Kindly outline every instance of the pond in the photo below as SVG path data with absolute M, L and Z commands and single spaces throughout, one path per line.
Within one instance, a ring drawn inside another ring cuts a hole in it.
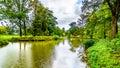
M 80 42 L 73 39 L 68 40 L 66 39 L 67 40 L 57 41 L 51 41 L 35 42 L 20 42 L 10 43 L 6 46 L 2 47 L 0 47 L 0 68 L 86 68 L 87 66 L 87 64 L 86 63 L 82 61 L 82 57 L 85 56 L 83 47 L 81 46 Z

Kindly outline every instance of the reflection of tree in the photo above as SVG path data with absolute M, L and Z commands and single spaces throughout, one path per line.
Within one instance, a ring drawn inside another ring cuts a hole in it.
M 75 52 L 75 48 L 78 48 L 81 44 L 81 39 L 77 38 L 69 38 L 69 43 L 71 47 L 71 49 L 69 49 L 73 52 Z
M 26 51 L 26 46 L 29 46 L 25 44 L 27 43 L 25 42 L 19 42 L 19 48 L 18 55 L 18 59 L 15 65 L 14 64 L 14 68 L 26 68 L 32 66 L 27 64 L 29 64 L 27 60 L 27 58 L 30 58 L 31 55 L 29 55 L 29 57 L 25 55 L 28 55 L 25 53 L 28 53 L 27 49 Z
M 44 42 L 34 42 L 32 45 L 31 52 L 32 50 L 32 55 L 33 65 L 31 65 L 35 68 L 51 68 L 52 66 L 52 59 L 51 61 L 52 57 L 52 53 L 53 55 L 55 45 L 59 42 L 57 41 L 46 41 Z

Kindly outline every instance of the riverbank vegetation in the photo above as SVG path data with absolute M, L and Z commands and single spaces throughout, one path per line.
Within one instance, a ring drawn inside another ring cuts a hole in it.
M 93 45 L 92 47 L 88 48 L 86 52 L 87 54 L 88 60 L 88 64 L 91 66 L 89 67 L 96 68 L 100 68 L 104 67 L 109 68 L 119 68 L 120 66 L 120 60 L 119 62 L 120 58 L 120 51 L 119 53 L 120 49 L 120 39 L 119 38 L 115 38 L 117 39 L 114 39 L 110 41 L 103 39 L 105 40 L 100 40 Z
M 119 68 L 120 64 L 119 57 L 120 51 L 120 32 L 120 1 L 118 0 L 94 0 L 83 0 L 82 7 L 82 15 L 81 13 L 80 17 L 77 22 L 72 22 L 68 25 L 70 25 L 70 29 L 67 31 L 67 35 L 71 38 L 72 37 L 78 37 L 82 39 L 88 39 L 84 42 L 83 46 L 84 45 L 87 56 L 87 59 L 90 67 L 93 68 Z

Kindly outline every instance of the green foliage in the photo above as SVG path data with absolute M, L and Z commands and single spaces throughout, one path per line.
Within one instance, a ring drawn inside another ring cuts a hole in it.
M 14 38 L 18 38 L 20 36 L 16 35 L 0 35 L 0 39 L 11 40 L 14 36 Z
M 35 36 L 33 37 L 22 37 L 18 38 L 20 42 L 21 41 L 46 41 L 55 40 L 55 37 L 53 36 Z
M 83 27 L 79 27 L 75 26 L 77 27 L 72 27 L 69 29 L 69 33 L 68 34 L 75 36 L 81 35 L 82 37 L 84 34 L 84 28 Z
M 9 44 L 8 43 L 8 41 L 6 40 L 0 39 L 0 46 L 3 45 Z
M 19 30 L 20 32 L 19 31 L 21 37 L 22 35 L 22 26 L 25 26 L 26 26 L 25 18 L 26 20 L 28 18 L 27 14 L 29 9 L 28 6 L 30 4 L 29 2 L 28 4 L 29 0 L 24 0 L 20 1 L 16 0 L 12 1 L 14 0 L 2 0 L 1 2 L 0 0 L 0 4 L 5 7 L 0 7 L 1 11 L 0 9 L 0 13 L 2 17 L 2 19 L 6 19 L 10 22 L 6 24 L 9 24 L 13 26 L 16 26 L 20 28 Z M 27 29 L 24 27 L 24 31 Z M 9 31 L 10 34 L 13 32 Z M 27 6 L 26 4 L 27 2 Z
M 8 26 L 0 26 L 0 34 L 7 34 L 7 29 L 8 31 L 7 27 Z
M 13 37 L 8 41 L 13 42 L 18 42 L 19 41 L 19 37 Z
M 56 37 L 56 35 L 60 37 L 60 36 L 64 36 L 64 31 L 62 30 L 58 27 L 57 26 L 54 30 L 54 34 Z
M 56 21 L 54 20 L 56 20 L 52 13 L 53 12 L 47 9 L 49 8 L 45 8 L 42 4 L 38 5 L 37 6 L 35 12 L 35 18 L 32 24 L 32 32 L 33 30 L 32 35 L 37 36 L 45 35 L 50 36 L 48 35 L 53 35 L 54 31 L 56 27 L 55 28 Z
M 84 48 L 87 49 L 92 46 L 94 46 L 92 45 L 96 42 L 92 39 L 90 39 L 86 40 L 83 44 L 84 44 Z
M 120 38 L 115 38 L 117 39 L 113 39 L 111 42 L 111 46 L 109 46 L 113 49 L 112 50 L 116 51 L 120 51 Z
M 55 40 L 59 39 L 60 37 L 58 35 L 54 35 Z
M 119 65 L 120 61 L 118 60 L 120 60 L 119 56 L 120 58 L 120 51 L 119 53 L 120 49 L 120 45 L 119 47 L 120 43 L 119 44 L 120 39 L 115 39 L 111 41 L 105 40 L 101 40 L 98 42 L 94 44 L 95 45 L 87 49 L 87 51 L 88 63 L 89 63 L 91 68 L 119 68 L 120 67 L 120 63 Z

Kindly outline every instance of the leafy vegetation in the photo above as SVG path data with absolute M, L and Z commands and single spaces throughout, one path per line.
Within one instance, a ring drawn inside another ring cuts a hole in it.
M 8 30 L 6 26 L 0 26 L 0 34 L 7 34 L 7 30 Z
M 24 35 L 25 36 L 29 35 L 36 36 L 50 36 L 57 35 L 62 36 L 63 32 L 60 28 L 56 26 L 57 22 L 56 20 L 57 18 L 53 16 L 53 11 L 52 11 L 47 8 L 43 6 L 39 0 L 21 0 L 23 1 L 14 0 L 16 1 L 12 0 L 4 0 L 0 1 L 1 6 L 0 8 L 1 20 L 8 20 L 3 23 L 5 23 L 8 25 L 4 26 L 8 28 L 8 30 L 5 30 L 6 31 L 8 31 L 3 33 L 14 34 L 19 34 L 20 36 Z M 3 32 L 4 30 L 3 27 L 2 30 L 0 27 L 0 34 L 2 34 L 1 31 Z M 31 13 L 32 11 L 32 15 Z
M 4 45 L 8 44 L 8 40 L 6 40 L 0 39 L 0 46 L 3 45 Z
M 86 40 L 83 44 L 84 44 L 84 48 L 87 49 L 92 46 L 94 46 L 92 45 L 96 42 L 94 40 L 90 39 Z
M 119 62 L 120 58 L 119 59 L 120 55 L 120 51 L 119 53 L 120 49 L 120 46 L 119 48 L 120 42 L 119 44 L 120 39 L 114 39 L 111 41 L 105 40 L 101 40 L 94 44 L 94 46 L 92 46 L 89 48 L 88 48 L 87 52 L 88 62 L 91 68 L 103 68 L 101 67 L 110 68 L 119 68 L 120 66 L 119 67 L 120 60 Z

